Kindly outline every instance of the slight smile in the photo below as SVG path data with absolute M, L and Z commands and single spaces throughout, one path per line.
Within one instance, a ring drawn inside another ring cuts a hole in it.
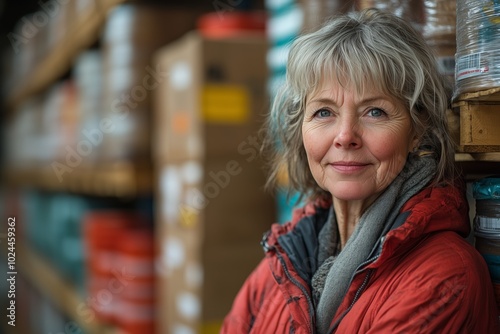
M 357 162 L 349 161 L 338 161 L 340 162 L 331 163 L 330 165 L 336 170 L 340 172 L 347 173 L 357 172 L 363 170 L 370 164 Z

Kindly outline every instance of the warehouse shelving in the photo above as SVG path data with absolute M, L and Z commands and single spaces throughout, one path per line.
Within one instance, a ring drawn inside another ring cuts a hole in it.
M 59 176 L 50 165 L 43 167 L 20 170 L 21 169 L 5 171 L 5 177 L 11 184 L 37 188 L 45 190 L 58 191 L 65 191 L 69 192 L 95 196 L 110 197 L 134 197 L 139 195 L 151 193 L 152 185 L 151 168 L 148 164 L 138 165 L 124 162 L 92 167 L 79 167 L 71 171 Z
M 35 187 L 46 190 L 61 191 L 66 191 L 88 195 L 103 196 L 129 197 L 151 192 L 151 168 L 146 163 L 138 166 L 127 163 L 115 163 L 110 165 L 87 167 L 79 167 L 65 174 L 63 178 L 58 178 L 57 174 L 50 165 L 25 169 L 8 170 L 3 173 L 10 184 Z M 125 2 L 125 0 L 103 0 L 95 1 L 93 6 L 86 11 L 78 15 L 68 31 L 43 58 L 35 67 L 30 76 L 16 85 L 8 95 L 6 103 L 9 110 L 14 110 L 25 100 L 50 86 L 70 69 L 75 58 L 98 39 L 99 34 L 105 23 L 107 12 L 115 6 Z
M 132 197 L 151 193 L 151 169 L 148 164 L 114 163 L 112 164 L 88 167 L 80 166 L 65 174 L 60 179 L 50 165 L 4 170 L 2 176 L 9 186 L 25 186 L 45 190 L 62 191 L 97 196 Z M 90 9 L 78 15 L 66 33 L 34 67 L 29 76 L 18 82 L 8 94 L 5 102 L 8 110 L 12 112 L 27 99 L 48 88 L 70 69 L 76 57 L 84 50 L 96 42 L 106 19 L 107 12 L 114 6 L 124 2 L 124 0 L 103 0 L 95 2 Z M 48 261 L 29 248 L 19 243 L 16 250 L 19 273 L 38 291 L 68 317 L 87 333 L 98 334 L 115 334 L 116 329 L 102 324 L 95 318 L 91 319 L 82 317 L 79 307 L 85 301 L 74 286 L 65 280 Z
M 483 90 L 461 94 L 454 99 L 453 106 L 455 114 L 459 115 L 460 129 L 460 150 L 463 152 L 474 153 L 477 161 L 494 161 L 499 159 L 493 154 L 500 151 L 500 136 L 497 127 L 500 121 L 498 110 L 500 106 L 500 88 L 492 88 Z M 494 155 L 477 155 L 480 153 L 491 153 Z
M 70 165 L 61 152 L 45 155 L 41 158 L 33 157 L 33 150 L 25 154 L 16 162 L 2 168 L 0 172 L 6 186 L 14 190 L 23 188 L 92 196 L 91 202 L 105 200 L 98 207 L 109 202 L 121 207 L 126 206 L 129 200 L 137 201 L 138 210 L 149 212 L 149 199 L 154 193 L 153 179 L 154 171 L 146 149 L 141 155 L 125 154 L 116 159 L 104 153 L 95 159 L 89 158 Z M 89 0 L 93 5 L 86 10 L 74 13 L 64 34 L 43 53 L 41 48 L 36 50 L 38 54 L 31 61 L 35 65 L 23 67 L 28 75 L 13 76 L 11 84 L 8 88 L 5 103 L 8 118 L 23 117 L 23 111 L 42 114 L 48 109 L 24 108 L 26 102 L 43 100 L 53 88 L 72 73 L 75 63 L 84 52 L 97 46 L 102 48 L 102 32 L 109 26 L 108 15 L 116 6 L 124 3 L 141 4 L 140 0 Z M 80 307 L 86 303 L 86 296 L 67 280 L 52 262 L 52 258 L 41 256 L 30 247 L 30 240 L 23 236 L 18 244 L 24 244 L 17 254 L 20 279 L 34 289 L 33 295 L 41 295 L 44 302 L 53 305 L 61 315 L 76 323 L 87 334 L 115 333 L 132 324 L 95 318 L 83 317 Z M 183 12 L 193 22 L 173 22 L 177 27 L 171 35 L 161 32 L 162 36 L 173 36 L 180 31 L 194 28 L 194 16 L 212 8 L 208 6 L 203 7 L 196 4 L 180 9 L 179 4 L 171 2 L 173 14 Z M 71 121 L 82 123 L 79 113 Z M 40 118 L 33 117 L 30 121 L 41 122 Z M 180 15 L 178 20 L 183 21 L 186 16 Z M 70 128 L 71 134 L 76 136 L 74 128 Z M 35 45 L 40 40 L 29 40 Z M 100 148 L 104 149 L 110 147 L 103 144 Z M 15 61 L 23 58 L 16 55 Z M 37 139 L 37 133 L 30 142 Z M 74 5 L 77 1 L 71 0 Z
M 498 174 L 500 170 L 500 136 L 498 135 L 497 126 L 499 120 L 498 113 L 498 108 L 500 105 L 500 88 L 490 88 L 492 89 L 483 90 L 461 94 L 454 99 L 453 108 L 458 117 L 460 125 L 459 138 L 460 138 L 459 149 L 462 152 L 455 155 L 455 159 L 461 166 L 468 180 L 472 181 L 488 175 Z
M 124 1 L 124 0 L 103 0 L 94 2 L 95 5 L 85 12 L 79 14 L 68 31 L 44 57 L 36 66 L 29 77 L 24 79 L 17 85 L 12 90 L 8 95 L 7 101 L 7 105 L 11 111 L 26 99 L 34 94 L 39 92 L 47 87 L 62 75 L 69 70 L 75 57 L 83 50 L 91 45 L 97 40 L 100 30 L 104 24 L 107 13 L 112 7 Z
M 117 332 L 113 328 L 101 325 L 94 317 L 82 316 L 83 312 L 79 312 L 82 305 L 85 305 L 85 300 L 78 294 L 76 289 L 69 283 L 60 277 L 57 272 L 47 261 L 32 250 L 19 244 L 16 247 L 17 258 L 16 262 L 20 273 L 35 287 L 49 299 L 59 310 L 77 323 L 79 327 L 87 333 L 100 334 L 112 334 Z
M 460 163 L 471 162 L 499 162 L 500 164 L 500 152 L 478 152 L 476 153 L 456 153 L 455 156 L 455 160 Z
M 500 168 L 500 152 L 479 152 L 475 153 L 455 153 L 455 159 L 458 164 L 462 169 L 467 181 L 471 181 L 471 182 L 489 175 L 499 174 Z

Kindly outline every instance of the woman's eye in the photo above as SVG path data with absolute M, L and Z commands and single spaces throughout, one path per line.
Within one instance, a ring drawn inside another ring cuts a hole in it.
M 380 117 L 385 115 L 385 113 L 382 109 L 374 108 L 369 110 L 369 115 L 373 117 Z
M 327 117 L 328 117 L 332 114 L 331 113 L 329 110 L 325 109 L 321 109 L 316 112 L 316 114 L 317 116 L 322 118 Z

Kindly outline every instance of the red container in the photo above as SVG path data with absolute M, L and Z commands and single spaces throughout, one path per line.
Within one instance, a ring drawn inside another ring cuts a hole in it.
M 211 38 L 221 38 L 238 36 L 243 34 L 254 33 L 265 34 L 266 28 L 267 17 L 266 13 L 261 11 L 243 12 L 222 12 L 218 11 L 200 16 L 197 26 L 202 35 Z
M 119 308 L 122 316 L 119 323 L 119 327 L 122 333 L 133 334 L 155 333 L 155 322 L 154 305 L 149 301 L 144 301 L 136 300 L 132 301 L 126 300 L 121 300 Z
M 87 214 L 84 218 L 84 239 L 86 250 L 87 287 L 89 296 L 87 300 L 89 305 L 95 312 L 97 318 L 104 322 L 111 323 L 115 323 L 115 317 L 118 311 L 119 295 L 123 290 L 121 286 L 128 276 L 121 269 L 119 264 L 117 255 L 119 242 L 122 232 L 134 227 L 139 223 L 139 219 L 137 215 L 124 211 L 95 211 Z
M 147 229 L 130 229 L 121 231 L 118 249 L 119 253 L 118 260 L 121 269 L 128 273 L 131 277 L 119 298 L 119 314 L 116 320 L 118 325 L 125 333 L 131 334 L 154 333 L 154 327 L 155 296 L 154 285 L 155 278 L 154 271 L 155 250 L 153 232 Z

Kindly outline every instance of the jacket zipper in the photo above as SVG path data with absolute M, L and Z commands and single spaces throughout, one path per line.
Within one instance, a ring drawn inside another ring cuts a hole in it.
M 308 327 L 309 333 L 313 333 L 312 325 L 314 327 L 314 307 L 311 299 L 307 291 L 303 285 L 291 276 L 285 261 L 282 255 L 278 252 L 274 246 L 270 247 L 265 241 L 264 248 L 267 250 L 271 250 L 275 251 L 276 255 L 277 255 L 279 260 L 283 267 L 285 274 L 290 281 L 296 286 L 300 289 L 306 298 L 309 308 L 309 313 L 311 321 L 312 322 L 308 322 Z
M 329 334 L 333 333 L 343 319 L 352 308 L 356 302 L 360 297 L 362 293 L 366 287 L 373 272 L 373 269 L 367 269 L 367 273 L 361 285 L 356 292 L 355 296 L 349 307 L 344 311 L 338 319 L 332 326 L 328 332 Z M 380 256 L 378 255 L 360 264 L 351 279 L 349 287 L 352 282 L 355 276 L 363 271 L 363 267 L 370 263 L 374 262 Z
M 290 281 L 300 289 L 306 298 L 308 303 L 309 308 L 309 312 L 311 319 L 312 324 L 308 324 L 308 328 L 310 333 L 314 333 L 310 325 L 314 326 L 315 318 L 314 306 L 311 299 L 303 285 L 292 277 L 289 272 L 285 261 L 280 253 L 276 250 L 275 246 L 270 247 L 267 241 L 269 233 L 265 233 L 261 241 L 261 244 L 266 252 L 270 250 L 275 251 L 278 258 L 284 269 L 285 274 Z M 358 289 L 353 300 L 347 310 L 343 312 L 339 318 L 328 331 L 328 334 L 332 334 L 335 329 L 337 328 L 341 321 L 345 316 L 352 308 L 361 295 L 363 291 L 368 283 L 373 271 L 372 269 L 368 269 L 364 280 L 362 284 Z M 360 264 L 351 278 L 349 285 L 350 286 L 355 276 L 365 270 L 364 267 L 369 264 L 375 261 L 379 258 L 380 254 L 378 254 L 373 257 L 367 260 Z

